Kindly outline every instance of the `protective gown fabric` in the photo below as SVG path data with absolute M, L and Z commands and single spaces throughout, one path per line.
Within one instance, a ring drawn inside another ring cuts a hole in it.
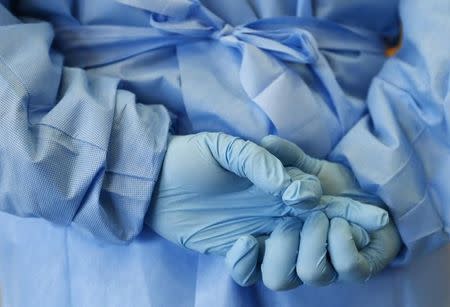
M 351 142 L 344 142 L 366 117 L 351 129 L 367 112 L 365 101 L 370 82 L 385 62 L 383 38 L 397 34 L 395 1 L 360 1 L 352 6 L 346 1 L 207 1 L 196 10 L 189 9 L 192 2 L 179 0 L 170 2 L 127 0 L 125 5 L 108 1 L 83 1 L 50 3 L 46 1 L 18 1 L 14 5 L 14 14 L 51 21 L 56 34 L 56 46 L 65 56 L 66 65 L 83 67 L 92 75 L 105 75 L 120 79 L 119 88 L 133 92 L 144 106 L 157 103 L 164 104 L 176 117 L 175 129 L 181 134 L 205 130 L 218 130 L 256 140 L 268 133 L 275 133 L 294 141 L 312 155 L 324 158 L 350 128 L 350 133 L 336 149 L 332 156 L 348 162 L 367 189 L 377 190 L 370 178 L 372 172 L 383 175 L 391 160 L 375 167 L 373 162 L 385 154 L 380 146 L 375 155 L 368 149 L 362 159 L 354 151 L 363 147 L 366 140 L 353 137 Z M 447 287 L 450 274 L 448 246 L 406 266 L 388 269 L 365 284 L 338 284 L 322 289 L 302 287 L 287 293 L 272 293 L 261 284 L 250 288 L 238 288 L 227 274 L 222 259 L 198 255 L 178 248 L 146 229 L 126 247 L 95 240 L 71 227 L 61 227 L 39 219 L 23 219 L 1 213 L 0 248 L 6 252 L 0 254 L 0 285 L 6 306 L 104 306 L 362 306 L 444 306 L 450 303 Z M 435 15 L 448 16 L 447 0 L 405 1 L 402 7 L 403 21 L 419 39 L 405 41 L 402 58 L 390 60 L 393 72 L 384 69 L 377 81 L 391 80 L 390 84 L 400 84 L 403 91 L 390 93 L 387 97 L 371 95 L 369 101 L 369 115 L 376 120 L 372 111 L 379 99 L 383 99 L 385 107 L 375 123 L 380 129 L 373 135 L 372 124 L 358 129 L 375 139 L 392 124 L 402 137 L 416 127 L 414 118 L 405 124 L 389 106 L 418 91 L 402 113 L 428 109 L 434 101 L 448 102 L 448 72 L 444 55 L 449 42 L 429 35 Z M 416 145 L 421 152 L 448 147 L 448 131 L 437 134 Z M 444 204 L 449 198 L 442 187 L 445 168 L 437 166 L 442 175 L 434 181 L 432 195 L 443 200 L 432 205 Z M 397 202 L 403 181 L 412 178 L 407 173 L 396 181 L 396 192 L 386 190 L 380 195 L 392 208 L 397 205 L 387 197 L 394 195 Z M 428 128 L 441 109 L 434 107 L 419 123 Z M 399 143 L 388 138 L 386 149 L 398 148 L 399 153 L 410 146 L 408 142 Z M 426 220 L 405 219 L 402 228 L 412 230 Z M 423 156 L 411 155 L 413 164 L 421 168 Z M 441 222 L 448 221 L 444 207 L 437 207 Z M 423 177 L 413 178 L 422 188 L 429 183 Z M 438 25 L 445 30 L 450 24 L 441 17 Z M 437 49 L 442 53 L 435 60 L 433 56 Z M 429 23 L 414 23 L 426 17 Z M 412 63 L 428 70 L 413 69 Z M 437 158 L 427 155 L 429 164 Z M 279 18 L 288 15 L 306 18 Z M 433 139 L 435 148 L 426 145 Z M 394 73 L 400 63 L 403 69 Z M 429 34 L 423 39 L 421 31 Z M 264 18 L 277 17 L 269 22 Z M 301 98 L 301 109 L 296 96 Z
M 332 159 L 341 161 L 350 166 L 357 177 L 364 190 L 378 194 L 388 206 L 406 247 L 400 261 L 408 261 L 410 257 L 424 253 L 448 242 L 450 237 L 450 210 L 447 204 L 450 197 L 448 180 L 450 165 L 450 46 L 449 40 L 442 40 L 437 32 L 430 33 L 430 29 L 437 27 L 443 31 L 450 31 L 450 2 L 434 0 L 425 4 L 418 1 L 402 2 L 400 8 L 404 28 L 403 45 L 396 57 L 388 61 L 372 82 L 368 96 L 368 113 L 347 134 L 331 154 Z M 421 22 L 415 22 L 420 18 Z
M 290 17 L 257 20 L 254 16 L 243 23 L 228 23 L 197 2 L 185 1 L 180 4 L 166 7 L 163 16 L 152 12 L 162 10 L 156 5 L 141 1 L 123 1 L 140 8 L 139 13 L 146 12 L 144 27 L 136 20 L 137 27 L 118 25 L 81 25 L 56 20 L 57 43 L 64 54 L 68 65 L 93 69 L 97 72 L 114 75 L 119 72 L 125 82 L 138 77 L 133 69 L 129 71 L 127 63 L 131 56 L 133 67 L 137 58 L 147 59 L 154 52 L 163 52 L 162 57 L 172 50 L 169 60 L 175 64 L 181 87 L 177 84 L 167 84 L 167 77 L 158 73 L 155 86 L 178 87 L 178 91 L 173 91 L 167 96 L 175 98 L 173 110 L 181 120 L 177 132 L 183 134 L 201 131 L 220 131 L 255 141 L 270 133 L 276 134 L 302 145 L 305 150 L 321 157 L 325 156 L 343 135 L 360 117 L 365 109 L 364 98 L 371 79 L 378 71 L 383 60 L 384 44 L 380 36 L 365 29 L 354 30 L 331 23 L 310 18 L 296 18 Z M 162 103 L 169 99 L 161 89 L 157 88 Z M 317 142 L 309 136 L 313 131 L 321 141 Z M 199 90 L 199 84 L 207 84 L 207 89 Z M 302 97 L 302 104 L 297 104 L 297 97 Z M 190 12 L 183 15 L 182 10 Z
M 146 106 L 136 103 L 134 94 L 117 89 L 118 79 L 90 75 L 79 68 L 63 68 L 61 56 L 51 50 L 53 30 L 48 23 L 22 23 L 2 9 L 0 23 L 0 92 L 0 113 L 2 119 L 0 125 L 0 167 L 1 171 L 0 210 L 20 216 L 40 217 L 55 223 L 66 225 L 72 223 L 100 238 L 112 241 L 130 240 L 140 233 L 160 167 L 164 156 L 170 120 L 167 110 L 160 105 Z

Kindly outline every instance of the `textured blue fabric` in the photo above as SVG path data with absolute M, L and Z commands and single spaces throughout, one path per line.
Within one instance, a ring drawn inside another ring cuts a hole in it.
M 52 27 L 46 23 L 22 23 L 6 13 L 2 6 L 2 12 L 6 17 L 1 20 L 0 41 L 5 42 L 0 47 L 0 113 L 2 119 L 0 125 L 0 167 L 1 171 L 0 210 L 21 216 L 41 217 L 62 225 L 74 224 L 98 237 L 113 241 L 130 240 L 140 232 L 164 154 L 169 123 L 168 112 L 161 106 L 145 106 L 136 104 L 134 95 L 122 90 L 117 90 L 118 79 L 90 75 L 79 69 L 62 67 L 62 56 L 50 50 L 53 36 Z
M 262 284 L 248 288 L 238 287 L 230 278 L 221 258 L 194 255 L 157 236 L 147 229 L 126 247 L 95 241 L 70 227 L 59 227 L 40 219 L 23 219 L 0 213 L 0 250 L 9 252 L 0 253 L 0 286 L 6 306 L 282 306 L 391 306 L 446 306 L 450 304 L 448 286 L 450 282 L 449 247 L 442 249 L 400 268 L 391 268 L 364 284 L 337 284 L 321 289 L 305 286 L 286 293 L 275 293 L 264 288 Z M 254 104 L 238 86 L 240 53 L 217 42 L 207 42 L 212 51 L 202 49 L 204 57 L 185 59 L 173 44 L 168 47 L 166 42 L 152 39 L 158 33 L 149 26 L 150 11 L 108 0 L 48 1 L 16 0 L 14 4 L 16 16 L 32 16 L 52 22 L 56 35 L 56 47 L 64 53 L 66 64 L 87 68 L 90 74 L 105 75 L 120 79 L 119 87 L 134 92 L 142 104 L 162 103 L 177 116 L 176 130 L 185 133 L 213 128 L 253 139 L 274 131 L 267 115 Z M 398 31 L 397 8 L 393 0 L 375 1 L 232 0 L 228 1 L 202 0 L 204 4 L 222 20 L 234 27 L 256 21 L 262 18 L 287 16 L 312 17 L 318 16 L 320 20 L 336 21 L 352 27 L 344 29 L 382 48 L 383 38 Z M 403 16 L 409 28 L 423 27 L 427 35 L 402 49 L 407 56 L 396 63 L 403 64 L 401 80 L 393 65 L 393 84 L 405 84 L 406 91 L 430 93 L 429 88 L 409 82 L 420 76 L 441 85 L 446 84 L 446 74 L 436 68 L 445 69 L 444 62 L 436 62 L 433 69 L 422 75 L 414 66 L 430 66 L 435 51 L 446 52 L 442 35 L 449 31 L 433 31 L 449 25 L 444 19 L 430 26 L 437 13 L 448 14 L 444 8 L 447 1 L 412 1 L 411 17 Z M 384 62 L 381 48 L 377 52 L 363 52 L 365 44 L 347 51 L 329 46 L 321 49 L 320 44 L 340 35 L 328 35 L 326 41 L 317 43 L 346 97 L 362 106 L 360 117 L 366 113 L 365 100 L 369 84 Z M 331 133 L 307 126 L 300 131 L 305 139 L 296 141 L 311 154 L 326 156 L 332 145 L 344 131 Z M 313 99 L 301 97 L 306 101 L 315 100 L 324 103 L 319 84 L 306 65 L 288 63 L 287 66 L 302 77 L 298 84 L 312 92 Z M 445 168 L 438 167 L 441 172 L 433 181 L 431 197 L 437 200 L 433 204 L 442 204 L 441 214 L 447 212 L 444 206 L 449 197 L 441 187 L 445 184 Z M 209 111 L 205 112 L 198 97 L 190 98 L 192 85 L 196 89 L 206 89 L 214 94 L 208 104 Z M 427 225 L 421 214 L 404 216 L 404 229 L 414 230 Z M 431 152 L 430 148 L 440 149 L 449 135 L 444 133 L 428 140 L 435 140 L 429 147 L 426 142 L 418 145 L 418 150 Z M 362 184 L 371 163 L 384 156 L 382 151 L 374 155 L 367 151 L 365 171 L 355 173 Z M 347 146 L 359 151 L 364 145 L 364 139 L 356 138 Z M 283 109 L 279 112 L 308 114 L 306 110 Z M 405 186 L 400 185 L 392 192 L 406 195 Z M 189 83 L 191 73 L 202 74 L 193 84 Z M 417 43 L 423 52 L 419 58 L 413 54 Z M 373 169 L 379 174 L 385 170 L 379 162 Z M 401 101 L 399 94 L 388 99 L 393 102 Z M 94 35 L 98 30 L 100 34 L 89 41 L 86 34 Z M 370 98 L 374 109 L 378 96 Z M 383 200 L 392 205 L 396 205 L 385 196 Z M 5 14 L 0 9 L 0 23 Z M 382 113 L 377 118 L 386 123 Z M 404 12 L 410 1 L 404 1 Z M 333 105 L 326 99 L 326 108 Z M 392 193 L 385 189 L 384 196 Z M 180 37 L 170 37 L 169 42 Z M 397 117 L 389 122 L 397 123 Z

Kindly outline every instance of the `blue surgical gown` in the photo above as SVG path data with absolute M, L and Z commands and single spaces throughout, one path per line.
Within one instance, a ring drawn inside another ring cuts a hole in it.
M 383 48 L 398 35 L 397 1 L 236 1 L 143 1 L 137 0 L 101 1 L 1 1 L 21 22 L 2 7 L 0 13 L 1 44 L 0 49 L 0 75 L 2 130 L 0 168 L 2 172 L 2 211 L 48 219 L 24 219 L 1 212 L 0 261 L 0 287 L 6 306 L 379 306 L 449 306 L 450 248 L 435 249 L 448 241 L 449 210 L 444 204 L 450 199 L 444 175 L 449 171 L 449 43 L 438 35 L 450 31 L 448 1 L 401 1 L 400 10 L 404 27 L 404 45 L 398 57 L 386 61 Z M 351 167 L 366 190 L 378 194 L 390 208 L 406 246 L 397 261 L 405 266 L 389 268 L 365 284 L 338 284 L 322 289 L 304 286 L 286 293 L 273 293 L 260 284 L 250 288 L 238 288 L 227 275 L 221 259 L 198 255 L 172 245 L 141 226 L 163 156 L 170 116 L 175 133 L 191 133 L 199 131 L 221 131 L 255 140 L 271 132 L 292 140 L 314 155 L 339 160 Z M 139 235 L 126 246 L 108 242 L 132 239 Z M 413 256 L 433 251 L 422 258 Z M 440 28 L 436 34 L 429 29 Z

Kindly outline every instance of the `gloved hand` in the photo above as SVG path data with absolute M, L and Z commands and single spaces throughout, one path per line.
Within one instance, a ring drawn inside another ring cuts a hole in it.
M 245 236 L 240 238 L 227 254 L 226 263 L 231 275 L 236 282 L 243 286 L 248 286 L 257 282 L 261 277 L 265 285 L 272 290 L 289 290 L 301 285 L 302 281 L 297 274 L 296 269 L 299 253 L 299 244 L 309 247 L 301 249 L 303 256 L 317 260 L 326 257 L 326 242 L 327 228 L 324 233 L 325 241 L 315 239 L 319 236 L 310 231 L 305 236 L 301 236 L 303 221 L 296 218 L 287 218 L 277 226 L 269 236 L 263 236 L 256 238 L 250 235 Z M 357 212 L 352 205 L 349 214 L 354 218 L 364 220 L 364 216 L 373 218 L 372 227 L 378 223 L 378 228 L 382 228 L 384 223 L 375 221 L 387 213 L 383 210 L 371 210 L 372 205 Z M 356 246 L 359 250 L 370 242 L 366 232 L 356 225 L 350 224 L 350 232 Z M 328 222 L 327 216 L 321 211 L 314 212 L 309 216 L 316 216 L 320 214 Z M 314 219 L 308 218 L 309 227 L 315 230 Z M 323 234 L 324 227 L 316 229 Z M 308 264 L 313 268 L 317 263 Z M 329 277 L 334 280 L 334 274 Z
M 354 221 L 347 224 L 347 229 L 350 233 L 350 237 L 357 250 L 362 250 L 370 241 L 367 231 L 374 232 L 386 226 L 389 220 L 387 212 L 379 208 L 343 197 L 323 196 L 319 205 L 305 215 L 301 214 L 295 218 L 287 218 L 277 226 L 270 235 L 257 238 L 249 235 L 241 238 L 231 249 L 227 254 L 226 263 L 231 275 L 236 282 L 244 286 L 252 285 L 258 281 L 261 274 L 265 285 L 272 290 L 286 290 L 294 288 L 303 283 L 299 276 L 304 278 L 306 283 L 328 284 L 334 281 L 337 276 L 334 270 L 327 260 L 327 239 L 329 224 L 328 217 L 338 216 L 344 221 Z M 365 229 L 355 224 L 362 225 Z
M 226 262 L 236 264 L 232 272 L 233 278 L 241 284 L 250 284 L 257 280 L 259 271 L 255 265 L 259 254 L 257 238 L 282 229 L 288 224 L 295 228 L 301 227 L 301 218 L 315 210 L 322 193 L 320 183 L 316 177 L 306 174 L 295 168 L 284 168 L 280 161 L 263 148 L 251 142 L 219 133 L 201 133 L 196 135 L 180 136 L 173 136 L 169 142 L 159 181 L 154 192 L 151 208 L 146 218 L 146 223 L 163 237 L 190 249 L 209 254 L 227 255 Z M 323 201 L 319 207 L 330 217 L 341 217 L 350 221 L 363 220 L 366 228 L 377 228 L 384 226 L 387 214 L 384 210 L 374 207 L 363 212 L 356 202 L 344 207 L 333 199 L 328 199 L 329 204 Z M 246 277 L 239 273 L 239 269 L 244 263 L 232 258 L 236 253 L 241 255 L 246 251 L 247 259 L 253 270 L 246 266 Z M 277 243 L 266 250 L 266 255 L 277 249 Z M 274 241 L 285 241 L 287 239 L 275 236 Z
M 349 223 L 341 218 L 332 218 L 319 212 L 308 217 L 301 232 L 301 239 L 297 264 L 297 272 L 302 281 L 309 284 L 324 285 L 334 281 L 333 277 L 337 274 L 340 280 L 360 281 L 368 279 L 388 265 L 397 255 L 401 247 L 401 240 L 394 224 L 390 221 L 388 225 L 376 231 L 370 232 L 370 243 L 361 249 L 358 243 L 360 239 L 352 235 L 352 228 Z M 367 194 L 362 190 L 349 169 L 342 165 L 322 160 L 315 159 L 307 155 L 295 144 L 275 136 L 266 136 L 260 144 L 282 161 L 284 165 L 296 167 L 309 174 L 317 176 L 320 180 L 324 194 L 344 196 L 367 203 L 383 206 L 382 201 L 375 196 Z M 326 256 L 328 242 L 328 249 L 333 267 L 329 263 Z

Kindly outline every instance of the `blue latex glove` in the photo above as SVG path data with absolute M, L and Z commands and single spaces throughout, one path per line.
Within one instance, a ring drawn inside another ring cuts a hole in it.
M 241 285 L 253 284 L 258 278 L 257 260 L 260 255 L 258 237 L 272 234 L 265 254 L 263 262 L 277 274 L 276 253 L 287 254 L 279 247 L 288 246 L 298 250 L 298 244 L 291 244 L 289 238 L 277 235 L 291 228 L 299 230 L 305 217 L 315 210 L 323 210 L 330 217 L 342 217 L 351 221 L 361 220 L 361 209 L 356 202 L 345 206 L 331 198 L 318 205 L 322 192 L 319 179 L 294 168 L 285 168 L 280 161 L 263 148 L 251 142 L 219 133 L 202 133 L 194 135 L 171 137 L 161 172 L 160 180 L 155 191 L 151 208 L 146 218 L 146 223 L 163 237 L 183 246 L 203 253 L 227 256 L 226 262 L 230 268 L 232 277 Z M 379 208 L 373 207 L 365 213 L 367 227 L 379 227 L 386 222 L 387 213 Z M 265 278 L 265 284 L 272 288 L 277 288 L 277 278 Z M 235 255 L 247 255 L 239 261 Z
M 370 243 L 362 248 L 358 248 L 358 239 L 352 233 L 352 228 L 347 221 L 341 218 L 331 218 L 331 223 L 323 213 L 319 212 L 308 217 L 301 232 L 301 236 L 306 239 L 301 240 L 297 264 L 297 272 L 302 281 L 309 284 L 323 285 L 334 281 L 333 277 L 337 273 L 340 280 L 360 281 L 368 279 L 388 265 L 397 255 L 401 247 L 401 240 L 395 226 L 391 221 L 384 227 L 376 231 L 370 231 Z M 262 146 L 281 160 L 284 165 L 294 166 L 309 174 L 317 176 L 320 180 L 325 195 L 337 195 L 344 196 L 367 203 L 383 205 L 379 199 L 362 191 L 349 169 L 339 164 L 313 158 L 307 155 L 295 144 L 275 136 L 267 136 L 262 141 Z M 328 243 L 328 249 L 333 267 L 329 263 L 326 256 Z
M 265 234 L 271 232 L 283 217 L 303 213 L 303 203 L 317 203 L 322 193 L 320 183 L 316 177 L 302 173 L 293 180 L 280 161 L 263 148 L 251 142 L 220 133 L 201 133 L 195 135 L 175 136 L 170 139 L 159 181 L 146 222 L 158 233 L 164 237 L 183 246 L 203 253 L 224 255 L 238 237 L 248 234 Z

